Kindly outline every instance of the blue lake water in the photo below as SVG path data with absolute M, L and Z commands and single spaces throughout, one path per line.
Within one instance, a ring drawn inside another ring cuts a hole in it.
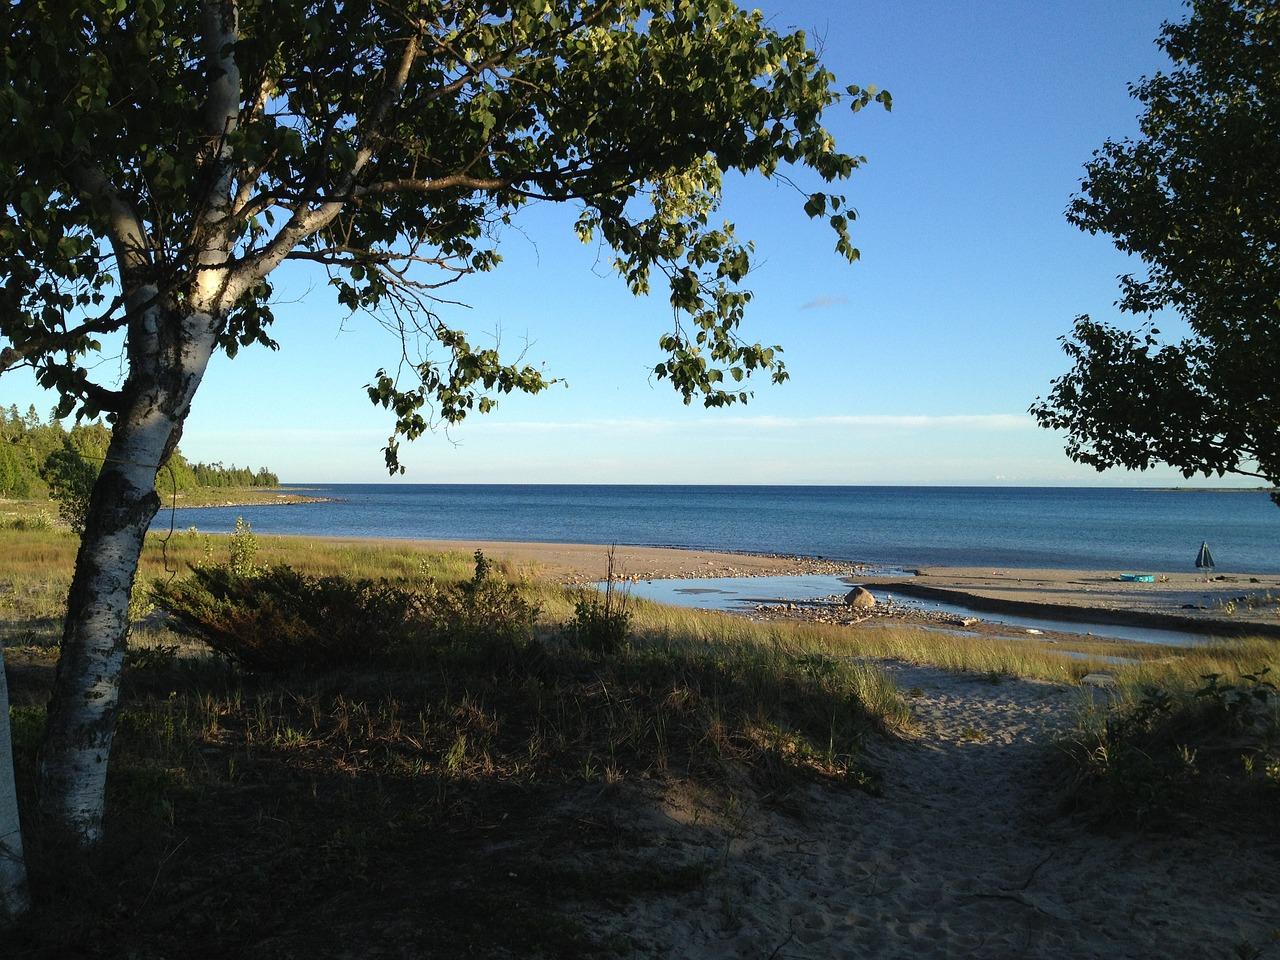
M 175 526 L 216 532 L 230 530 L 241 515 L 262 533 L 399 538 L 474 539 L 659 545 L 812 555 L 882 564 L 1126 569 L 1144 573 L 1191 570 L 1201 540 L 1209 540 L 1219 571 L 1280 573 L 1280 511 L 1263 492 L 1174 491 L 1128 488 L 891 487 L 309 484 L 304 492 L 336 498 L 334 503 L 176 510 Z M 164 509 L 155 520 L 156 528 L 168 528 L 171 513 Z
M 757 604 L 784 601 L 807 603 L 845 595 L 850 585 L 841 577 L 817 575 L 795 575 L 733 578 L 663 579 L 626 584 L 626 588 L 632 596 L 670 605 L 731 612 L 746 612 Z M 915 598 L 872 585 L 871 591 L 878 601 L 916 610 L 942 612 L 960 617 L 973 616 L 992 623 L 1005 625 L 1013 629 L 1008 639 L 1026 639 L 1026 630 L 1097 636 L 1114 639 L 1179 646 L 1192 646 L 1210 642 L 1210 636 L 1184 631 L 1139 626 L 1057 620 L 1050 618 L 976 611 L 959 604 Z

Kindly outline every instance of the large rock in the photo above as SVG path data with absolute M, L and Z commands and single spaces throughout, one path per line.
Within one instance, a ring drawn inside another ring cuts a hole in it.
M 870 609 L 876 607 L 876 600 L 872 593 L 863 587 L 854 587 L 846 596 L 844 601 L 845 605 L 857 609 Z

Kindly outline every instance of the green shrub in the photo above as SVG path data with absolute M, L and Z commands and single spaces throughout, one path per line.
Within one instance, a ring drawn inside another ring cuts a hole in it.
M 42 475 L 49 488 L 50 496 L 57 502 L 60 516 L 77 535 L 83 534 L 87 517 L 91 495 L 98 476 L 98 466 L 86 459 L 69 445 L 49 455 L 42 469 Z
M 241 577 L 253 577 L 259 569 L 256 563 L 258 548 L 258 542 L 249 523 L 242 517 L 237 517 L 234 530 L 230 537 L 230 554 L 229 569 L 235 575 Z
M 155 602 L 170 613 L 172 630 L 196 638 L 248 669 L 267 672 L 294 669 L 320 669 L 373 661 L 423 633 L 425 615 L 418 595 L 383 582 L 338 577 L 311 577 L 286 566 L 275 566 L 245 577 L 226 567 L 194 567 L 191 577 L 153 588 Z
M 1064 744 L 1070 762 L 1069 805 L 1104 821 L 1139 826 L 1163 826 L 1208 805 L 1226 806 L 1236 812 L 1271 810 L 1275 816 L 1280 764 L 1280 698 L 1265 668 L 1227 683 L 1220 674 L 1205 675 L 1203 685 L 1194 692 L 1145 687 L 1137 698 L 1101 716 L 1086 717 Z
M 189 578 L 153 588 L 155 603 L 170 613 L 172 630 L 195 638 L 248 669 L 263 672 L 324 669 L 384 661 L 395 656 L 456 644 L 474 647 L 511 646 L 531 640 L 538 609 L 526 602 L 515 586 L 491 575 L 487 561 L 477 552 L 476 574 L 470 581 L 444 586 L 429 581 L 421 590 L 411 590 L 384 580 L 366 580 L 339 576 L 311 577 L 284 565 L 243 574 L 230 567 L 196 567 Z
M 25 516 L 20 515 L 0 521 L 0 527 L 17 531 L 47 531 L 53 529 L 53 521 L 49 514 L 41 509 Z
M 612 547 L 608 550 L 606 578 L 603 591 L 592 589 L 580 593 L 575 603 L 574 618 L 567 624 L 566 637 L 572 645 L 597 653 L 613 653 L 621 649 L 629 636 L 632 618 L 629 608 L 629 592 L 618 585 L 619 581 L 615 573 L 615 553 Z
M 162 671 L 171 669 L 177 661 L 178 655 L 178 646 L 162 644 L 153 646 L 141 647 L 130 647 L 126 654 L 126 663 L 129 671 L 144 670 L 151 670 Z
M 609 583 L 604 591 L 583 591 L 576 600 L 574 617 L 567 625 L 567 637 L 573 645 L 598 653 L 614 653 L 623 646 L 629 636 L 631 624 L 631 614 L 627 606 L 627 594 L 612 590 Z
M 442 586 L 434 581 L 427 581 L 422 590 L 423 605 L 431 612 L 434 622 L 435 636 L 440 642 L 469 647 L 510 647 L 526 643 L 533 638 L 538 608 L 526 600 L 517 586 L 493 574 L 490 563 L 478 549 L 475 553 L 475 570 L 472 578 L 461 583 Z

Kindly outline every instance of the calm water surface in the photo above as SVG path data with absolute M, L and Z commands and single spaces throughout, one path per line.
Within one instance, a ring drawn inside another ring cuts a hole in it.
M 797 575 L 748 578 L 667 579 L 638 582 L 626 585 L 632 596 L 670 605 L 731 612 L 745 612 L 757 604 L 784 601 L 807 602 L 845 595 L 850 585 L 843 579 L 835 576 Z M 1213 642 L 1209 636 L 1192 632 L 1130 625 L 1119 625 L 1096 622 L 1059 620 L 1000 612 L 976 611 L 960 604 L 917 598 L 872 586 L 870 590 L 879 602 L 924 611 L 942 612 L 960 617 L 975 616 L 985 621 L 1005 625 L 1022 632 L 1022 637 L 1012 633 L 1007 639 L 1026 639 L 1025 630 L 1097 636 L 1128 641 L 1183 646 L 1193 646 Z M 944 632 L 966 635 L 966 631 L 936 627 Z
M 337 502 L 312 505 L 179 509 L 174 519 L 177 527 L 226 532 L 241 515 L 262 533 L 400 538 L 477 539 L 658 545 L 814 555 L 880 564 L 1131 569 L 1140 572 L 1189 570 L 1201 540 L 1209 540 L 1220 571 L 1280 572 L 1280 512 L 1264 493 L 1088 488 L 470 485 L 312 485 L 306 492 L 337 498 Z M 162 510 L 154 525 L 167 529 L 171 514 Z

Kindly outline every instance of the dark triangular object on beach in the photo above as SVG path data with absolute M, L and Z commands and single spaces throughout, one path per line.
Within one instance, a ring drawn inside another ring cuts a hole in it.
M 1196 567 L 1202 569 L 1213 569 L 1215 565 L 1207 543 L 1203 541 L 1195 562 Z

